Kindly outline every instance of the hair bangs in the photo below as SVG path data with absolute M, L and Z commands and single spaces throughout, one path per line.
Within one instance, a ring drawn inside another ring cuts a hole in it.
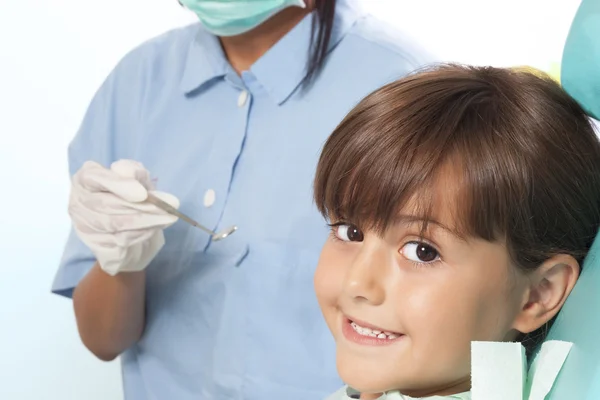
M 385 118 L 373 119 L 355 115 L 344 121 L 338 128 L 338 132 L 359 129 L 369 134 L 332 135 L 322 154 L 315 181 L 315 200 L 318 208 L 325 217 L 333 221 L 342 221 L 354 224 L 365 230 L 372 230 L 381 234 L 403 213 L 409 208 L 410 216 L 423 221 L 422 230 L 426 230 L 428 222 L 435 218 L 434 211 L 439 200 L 436 187 L 440 174 L 448 159 L 455 158 L 447 152 L 439 151 L 440 140 L 436 143 L 432 136 L 438 138 L 447 137 L 448 132 L 440 132 L 432 135 L 432 130 L 437 128 L 406 121 L 406 125 L 399 134 L 397 115 L 387 123 Z

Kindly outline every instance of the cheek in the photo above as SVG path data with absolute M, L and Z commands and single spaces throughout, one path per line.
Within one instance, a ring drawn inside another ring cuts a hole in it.
M 489 276 L 479 281 L 473 294 L 475 296 L 471 311 L 475 339 L 480 340 L 503 341 L 511 330 L 514 320 L 517 316 L 520 309 L 520 304 L 523 292 L 514 280 L 515 279 L 509 267 L 503 266 L 496 266 L 493 276 Z
M 415 342 L 417 349 L 428 350 L 439 346 L 446 350 L 460 348 L 468 338 L 468 334 L 471 330 L 471 323 L 470 319 L 474 312 L 474 301 L 464 289 L 460 290 L 456 285 L 448 285 L 448 282 L 430 282 L 419 290 L 415 284 L 414 289 L 406 288 L 408 296 L 405 310 L 410 310 L 407 322 L 407 329 L 415 331 L 411 336 Z M 439 352 L 439 349 L 434 351 Z
M 507 297 L 508 287 L 506 279 L 502 279 L 499 275 L 494 277 L 499 279 L 493 282 L 485 278 L 461 274 L 457 271 L 448 270 L 448 273 L 437 271 L 427 272 L 428 277 L 422 277 L 429 282 L 413 282 L 403 290 L 406 297 L 399 301 L 406 313 L 407 321 L 407 329 L 413 331 L 411 336 L 415 343 L 415 359 L 426 359 L 433 353 L 442 358 L 467 361 L 470 353 L 470 343 L 474 340 L 487 340 L 498 341 L 503 339 L 510 328 L 512 311 L 511 303 Z
M 337 305 L 337 301 L 341 293 L 344 274 L 344 254 L 338 250 L 336 244 L 333 244 L 328 241 L 323 247 L 314 276 L 314 286 L 318 301 L 321 307 Z

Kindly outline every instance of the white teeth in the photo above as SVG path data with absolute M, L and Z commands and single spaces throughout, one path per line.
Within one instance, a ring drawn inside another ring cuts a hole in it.
M 390 332 L 378 330 L 371 330 L 370 328 L 362 327 L 354 322 L 351 322 L 351 325 L 354 330 L 361 335 L 365 336 L 374 337 L 381 339 L 395 339 L 399 337 L 399 335 L 394 334 Z

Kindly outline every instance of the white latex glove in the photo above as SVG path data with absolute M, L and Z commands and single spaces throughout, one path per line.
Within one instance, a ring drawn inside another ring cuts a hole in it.
M 178 218 L 165 212 L 154 205 L 146 202 L 148 191 L 178 209 L 179 203 L 177 198 L 167 193 L 154 191 L 149 173 L 142 164 L 131 160 L 121 160 L 114 163 L 108 169 L 95 162 L 87 161 L 73 177 L 69 205 L 69 214 L 78 237 L 93 251 L 100 266 L 104 271 L 113 276 L 120 272 L 131 272 L 144 270 L 164 245 L 163 229 L 173 224 Z

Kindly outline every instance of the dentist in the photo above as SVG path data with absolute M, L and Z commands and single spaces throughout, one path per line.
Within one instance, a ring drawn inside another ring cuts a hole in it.
M 84 345 L 101 360 L 122 359 L 125 400 L 320 400 L 340 385 L 334 363 L 334 344 L 322 319 L 313 291 L 312 279 L 321 245 L 328 232 L 312 202 L 312 180 L 321 145 L 343 117 L 366 93 L 433 60 L 417 44 L 364 13 L 350 0 L 181 0 L 183 5 L 198 16 L 200 22 L 168 32 L 135 48 L 121 60 L 97 92 L 68 151 L 72 184 L 69 211 L 74 226 L 53 284 L 53 292 L 73 299 L 78 329 Z M 160 197 L 214 230 L 236 224 L 240 230 L 225 240 L 212 243 L 206 234 L 144 202 L 148 192 L 157 189 Z

